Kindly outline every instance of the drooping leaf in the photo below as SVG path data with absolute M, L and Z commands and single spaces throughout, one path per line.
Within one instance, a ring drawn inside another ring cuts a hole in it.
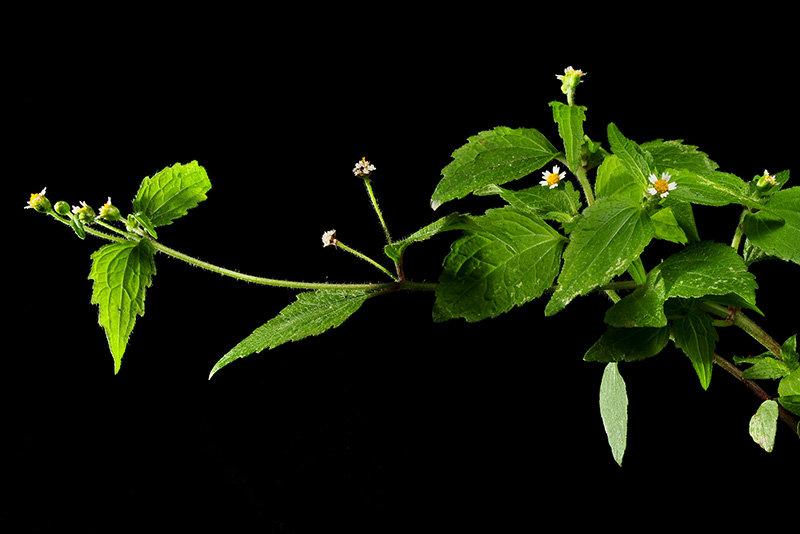
M 137 242 L 129 241 L 105 245 L 92 254 L 92 264 L 89 277 L 93 282 L 92 303 L 98 305 L 99 313 L 99 323 L 104 329 L 115 364 L 115 374 L 119 371 L 122 359 L 137 316 L 144 315 L 145 289 L 150 286 L 155 270 L 154 258 L 155 250 L 147 238 Z
M 672 330 L 676 347 L 680 348 L 690 359 L 703 388 L 707 390 L 711 379 L 715 346 L 718 339 L 718 335 L 708 314 L 702 311 L 695 309 L 689 313 L 673 320 Z
M 602 419 L 614 460 L 621 466 L 627 442 L 628 410 L 628 398 L 625 383 L 618 369 L 618 363 L 613 362 L 606 364 L 601 383 L 599 405 Z
M 667 298 L 681 297 L 686 298 L 697 298 L 709 295 L 721 295 L 734 294 L 738 296 L 751 308 L 757 310 L 755 302 L 755 289 L 758 287 L 753 274 L 749 273 L 743 259 L 730 246 L 710 241 L 702 241 L 688 245 L 682 250 L 669 257 L 652 270 L 660 272 L 664 279 Z
M 311 336 L 317 335 L 327 330 L 338 326 L 359 309 L 365 300 L 375 293 L 368 290 L 318 290 L 298 294 L 296 301 L 282 310 L 280 314 L 267 322 L 238 344 L 220 359 L 211 370 L 209 378 L 221 369 L 236 360 L 267 349 L 271 349 L 290 341 L 296 341 Z
M 586 107 L 574 105 L 569 105 L 559 102 L 551 102 L 554 120 L 558 125 L 558 130 L 564 144 L 566 157 L 570 171 L 575 173 L 581 165 L 581 153 L 584 140 L 584 135 L 583 124 L 586 119 L 585 115 Z
M 392 243 L 384 248 L 385 254 L 394 261 L 397 261 L 404 252 L 407 247 L 414 243 L 429 239 L 442 232 L 456 230 L 478 230 L 479 227 L 469 216 L 453 213 L 442 218 L 422 228 L 404 239 Z
M 779 412 L 777 403 L 773 400 L 767 400 L 760 405 L 756 413 L 751 419 L 749 427 L 750 434 L 754 441 L 767 452 L 772 452 L 774 445 L 777 428 L 777 423 Z
M 194 161 L 184 165 L 178 164 L 168 167 L 151 177 L 146 177 L 142 183 L 136 197 L 133 202 L 133 210 L 145 216 L 154 228 L 170 224 L 176 219 L 186 214 L 189 209 L 196 207 L 199 203 L 207 198 L 206 193 L 212 187 L 204 168 Z
M 506 127 L 498 127 L 492 130 L 482 132 L 468 139 L 468 143 L 452 153 L 453 161 L 442 170 L 442 177 L 431 198 L 431 207 L 436 209 L 445 202 L 463 197 L 490 184 L 499 185 L 524 177 L 544 166 L 558 154 L 558 150 L 536 129 L 514 129 Z
M 636 361 L 655 356 L 666 346 L 669 340 L 670 330 L 668 326 L 662 327 L 623 328 L 609 327 L 600 338 L 584 355 L 584 360 L 600 362 Z
M 710 206 L 722 206 L 730 204 L 738 204 L 756 209 L 762 206 L 762 202 L 749 196 L 747 184 L 740 178 L 732 174 L 716 171 L 708 171 L 701 174 L 682 169 L 668 169 L 677 188 L 668 195 L 675 200 Z
M 654 164 L 657 169 L 683 169 L 699 173 L 717 170 L 718 166 L 715 162 L 710 159 L 706 153 L 699 151 L 697 146 L 683 144 L 682 140 L 658 140 L 643 143 L 639 146 L 651 155 Z
M 509 206 L 504 208 L 490 210 L 473 220 L 480 226 L 481 231 L 467 231 L 464 236 L 454 242 L 446 259 L 437 289 L 433 314 L 436 321 L 463 318 L 471 322 L 497 316 L 540 296 L 552 283 L 557 274 L 565 239 L 549 225 L 536 216 Z
M 624 166 L 643 190 L 649 188 L 649 176 L 652 171 L 652 156 L 633 141 L 625 137 L 614 123 L 610 123 L 607 129 L 608 138 L 612 152 L 619 157 Z
M 632 261 L 638 258 L 655 233 L 653 225 L 641 205 L 626 198 L 614 197 L 599 199 L 591 206 L 584 210 L 583 215 L 570 235 L 570 241 L 564 252 L 564 264 L 558 279 L 558 285 L 546 307 L 545 314 L 550 316 L 561 310 L 576 296 L 585 294 L 599 286 L 608 282 L 615 276 L 625 271 Z
M 744 219 L 744 231 L 750 241 L 756 246 L 768 254 L 800 265 L 800 187 L 794 187 L 778 191 L 771 197 L 762 210 L 756 213 L 746 213 Z

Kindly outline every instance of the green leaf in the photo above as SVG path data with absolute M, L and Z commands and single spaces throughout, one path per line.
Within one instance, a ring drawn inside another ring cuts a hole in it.
M 618 156 L 627 170 L 633 177 L 641 188 L 645 191 L 649 186 L 649 176 L 652 171 L 652 167 L 651 163 L 652 157 L 637 144 L 624 136 L 614 123 L 610 123 L 607 129 L 608 137 L 611 149 L 614 155 Z
M 599 404 L 604 427 L 615 461 L 621 466 L 626 447 L 628 418 L 628 399 L 625 382 L 619 372 L 617 362 L 606 364 L 601 383 Z
M 758 287 L 753 274 L 749 273 L 743 259 L 730 246 L 710 241 L 702 241 L 687 246 L 679 252 L 669 257 L 652 270 L 660 272 L 664 279 L 667 298 L 681 297 L 686 298 L 698 298 L 708 295 L 721 295 L 734 294 L 740 297 L 751 308 L 757 310 L 755 303 L 755 289 Z
M 633 176 L 624 164 L 619 156 L 612 155 L 605 158 L 602 164 L 598 167 L 597 176 L 595 182 L 595 193 L 597 198 L 610 197 L 616 195 L 628 198 L 633 202 L 637 203 L 641 203 L 646 188 L 637 180 Z
M 492 130 L 482 132 L 469 138 L 467 144 L 453 152 L 452 156 L 454 160 L 442 170 L 442 178 L 431 197 L 431 206 L 434 210 L 447 201 L 462 198 L 472 192 L 491 184 L 498 185 L 524 177 L 544 166 L 559 153 L 556 149 L 539 131 L 532 129 L 515 129 L 504 127 L 498 127 Z
M 762 210 L 757 213 L 746 213 L 744 219 L 744 232 L 752 243 L 768 254 L 784 260 L 800 264 L 800 187 L 794 187 L 778 191 L 771 197 Z
M 698 150 L 698 147 L 691 145 L 684 145 L 682 140 L 658 140 L 643 143 L 639 146 L 651 155 L 653 163 L 657 169 L 665 169 L 669 168 L 678 169 L 683 169 L 698 173 L 702 173 L 715 170 L 719 167 L 716 163 L 709 159 L 708 155 Z
M 491 190 L 512 206 L 521 210 L 526 211 L 547 220 L 555 220 L 562 223 L 571 221 L 579 212 L 581 207 L 580 196 L 580 191 L 575 190 L 571 182 L 565 181 L 554 189 L 539 185 L 516 191 L 493 186 Z
M 222 368 L 236 360 L 267 349 L 271 349 L 290 341 L 296 341 L 311 336 L 317 335 L 327 330 L 338 326 L 359 309 L 365 300 L 375 293 L 368 290 L 318 290 L 298 294 L 296 301 L 282 310 L 280 314 L 267 322 L 238 344 L 219 360 L 210 372 L 209 379 Z
M 720 206 L 731 204 L 737 204 L 756 209 L 762 206 L 762 201 L 752 198 L 749 194 L 747 184 L 738 177 L 732 174 L 716 171 L 709 171 L 701 174 L 681 169 L 668 169 L 676 185 L 676 189 L 668 194 L 671 199 L 701 205 Z
M 783 361 L 793 370 L 797 368 L 800 363 L 800 355 L 797 350 L 797 335 L 793 335 L 785 341 L 781 348 L 781 356 Z
M 682 244 L 688 244 L 688 239 L 686 234 L 676 218 L 671 208 L 665 207 L 650 214 L 650 218 L 654 225 L 655 233 L 655 238 Z
M 772 357 L 764 356 L 757 356 L 745 358 L 736 358 L 735 362 L 750 364 L 752 366 L 742 371 L 742 377 L 749 379 L 779 379 L 790 374 L 791 371 L 788 365 L 782 361 Z
M 392 243 L 384 248 L 385 254 L 394 261 L 398 261 L 408 246 L 414 243 L 429 239 L 442 232 L 454 230 L 478 230 L 479 226 L 468 216 L 454 213 L 441 218 L 426 226 L 404 239 Z
M 789 374 L 782 378 L 778 385 L 778 392 L 780 396 L 800 395 L 800 368 L 794 370 Z
M 714 352 L 718 335 L 708 314 L 696 309 L 687 314 L 673 320 L 672 330 L 676 347 L 680 348 L 690 359 L 703 388 L 707 391 L 711 378 Z
M 92 254 L 92 263 L 89 279 L 93 280 L 92 304 L 97 304 L 99 309 L 99 323 L 105 330 L 110 349 L 115 362 L 115 374 L 119 371 L 122 359 L 131 333 L 134 327 L 137 315 L 142 316 L 144 312 L 145 289 L 151 285 L 152 277 L 156 273 L 154 259 L 155 249 L 147 238 L 137 242 L 129 241 L 105 245 Z
M 696 242 L 701 240 L 697 229 L 692 206 L 689 202 L 679 201 L 669 195 L 667 198 L 661 201 L 660 205 L 671 210 L 674 217 L 680 227 L 686 236 L 688 242 Z
M 70 226 L 78 237 L 83 240 L 86 236 L 85 229 L 82 222 L 78 219 L 77 215 L 70 218 Z
M 650 327 L 634 328 L 622 328 L 608 327 L 605 333 L 600 338 L 584 355 L 584 360 L 600 362 L 636 361 L 652 357 L 660 353 L 669 341 L 670 330 L 667 326 L 659 328 Z
M 787 410 L 795 414 L 796 415 L 800 415 L 800 394 L 796 395 L 789 395 L 781 396 L 777 398 L 777 402 Z
M 207 198 L 206 193 L 212 187 L 204 168 L 194 161 L 184 165 L 178 164 L 164 169 L 152 177 L 145 177 L 133 202 L 133 210 L 146 217 L 154 228 L 170 224 L 176 219 L 186 214 L 189 209 L 196 207 L 199 203 Z
M 584 295 L 593 289 L 608 282 L 615 276 L 625 271 L 632 261 L 638 257 L 654 235 L 654 228 L 649 218 L 640 205 L 626 198 L 613 197 L 600 199 L 586 209 L 570 235 L 570 241 L 564 252 L 564 265 L 558 280 L 557 288 L 547 305 L 545 312 L 548 317 L 562 310 L 575 296 Z
M 442 321 L 460 317 L 472 322 L 497 316 L 540 296 L 552 283 L 557 274 L 565 238 L 538 217 L 510 206 L 503 208 L 490 210 L 484 215 L 473 219 L 481 228 L 480 232 L 470 231 L 451 245 L 451 250 L 444 262 L 444 267 L 436 292 L 436 300 L 433 312 L 434 320 Z
M 630 294 L 624 297 L 606 311 L 604 321 L 611 326 L 628 328 L 633 327 L 662 327 L 667 325 L 667 318 L 664 312 L 664 306 L 666 295 L 663 279 L 659 276 L 649 277 L 645 285 L 637 288 Z
M 586 119 L 585 115 L 586 107 L 574 105 L 567 105 L 560 102 L 550 102 L 552 108 L 554 121 L 558 124 L 558 130 L 564 144 L 569 170 L 575 173 L 581 165 L 582 153 L 582 146 L 584 142 L 584 137 L 583 124 Z
M 131 214 L 131 216 L 135 222 L 139 224 L 143 228 L 154 238 L 158 239 L 158 236 L 154 226 L 147 216 L 142 213 L 139 212 Z
M 774 446 L 775 436 L 777 429 L 777 423 L 779 412 L 777 403 L 772 400 L 767 400 L 760 405 L 756 413 L 751 419 L 749 427 L 750 434 L 754 441 L 767 452 L 772 452 Z

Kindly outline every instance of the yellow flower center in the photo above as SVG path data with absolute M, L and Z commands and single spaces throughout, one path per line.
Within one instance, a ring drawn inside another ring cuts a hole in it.
M 29 202 L 29 204 L 33 205 L 37 202 L 43 197 L 40 193 L 32 193 Z
M 653 185 L 653 187 L 656 191 L 658 194 L 662 194 L 668 191 L 669 189 L 668 183 L 666 180 L 662 179 L 658 179 Z
M 559 175 L 556 173 L 550 173 L 547 177 L 546 182 L 551 186 L 557 184 L 559 181 Z

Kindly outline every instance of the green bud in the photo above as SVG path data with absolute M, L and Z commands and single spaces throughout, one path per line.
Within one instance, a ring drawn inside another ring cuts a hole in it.
M 765 169 L 764 175 L 756 178 L 756 184 L 759 189 L 766 189 L 767 187 L 771 187 L 776 184 L 776 179 Z
M 39 193 L 31 194 L 29 201 L 25 208 L 32 208 L 41 213 L 47 213 L 51 211 L 52 207 L 50 202 L 44 195 L 46 191 L 46 187 Z
M 86 202 L 81 201 L 81 206 L 73 206 L 72 211 L 74 218 L 78 219 L 81 223 L 86 224 L 90 224 L 96 219 L 96 215 L 93 209 L 85 203 Z
M 60 215 L 65 216 L 70 213 L 70 207 L 68 203 L 64 201 L 58 201 L 54 206 L 55 211 Z

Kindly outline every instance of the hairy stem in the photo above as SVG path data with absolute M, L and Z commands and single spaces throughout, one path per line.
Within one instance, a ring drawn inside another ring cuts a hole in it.
M 591 185 L 588 180 L 585 167 L 581 166 L 576 170 L 575 174 L 582 188 L 587 201 L 587 205 L 590 206 L 594 204 L 595 200 Z
M 743 377 L 742 371 L 726 359 L 714 353 L 713 361 L 745 385 L 762 401 L 771 400 L 771 398 L 758 384 L 751 380 Z M 779 404 L 779 418 L 787 424 L 792 430 L 796 434 L 798 430 L 798 422 L 790 413 Z
M 770 336 L 760 327 L 739 310 L 733 311 L 727 307 L 717 304 L 709 302 L 704 302 L 700 304 L 704 310 L 726 319 L 734 325 L 742 329 L 756 340 L 779 359 L 782 359 L 781 352 L 781 345 Z

